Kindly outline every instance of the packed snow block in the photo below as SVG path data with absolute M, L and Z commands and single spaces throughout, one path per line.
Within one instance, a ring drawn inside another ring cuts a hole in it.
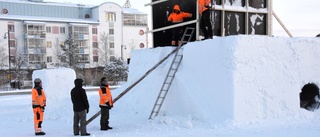
M 183 58 L 169 91 L 158 116 L 186 118 L 182 121 L 193 119 L 220 124 L 231 120 L 242 122 L 255 121 L 261 119 L 274 119 L 286 117 L 304 116 L 306 114 L 312 114 L 306 110 L 300 108 L 299 94 L 303 86 L 309 82 L 320 83 L 320 39 L 314 38 L 294 38 L 242 35 L 238 36 L 219 37 L 209 40 L 197 42 L 191 42 L 185 45 L 183 51 Z M 124 108 L 123 111 L 127 114 L 132 113 L 148 118 L 155 102 L 170 66 L 172 58 L 167 60 L 135 87 L 115 105 L 119 108 Z M 131 57 L 131 62 L 129 66 L 129 79 L 127 84 L 119 88 L 117 92 L 122 91 L 143 75 L 148 70 L 170 52 L 173 48 L 166 47 L 164 48 L 159 48 L 134 51 Z
M 212 40 L 191 43 L 185 46 L 183 61 L 176 79 L 183 78 L 180 82 L 190 86 L 188 93 L 193 92 L 189 102 L 194 102 L 194 106 L 197 110 L 200 119 L 207 120 L 214 122 L 222 122 L 230 119 L 238 121 L 248 121 L 260 119 L 274 119 L 284 117 L 296 116 L 298 114 L 303 114 L 305 110 L 300 108 L 299 94 L 303 86 L 309 82 L 320 83 L 320 53 L 320 40 L 315 38 L 289 38 L 261 36 L 230 36 L 228 37 L 216 38 Z M 186 74 L 192 74 L 188 76 L 183 76 Z
M 47 98 L 47 110 L 46 108 L 47 113 L 49 113 L 54 110 L 58 110 L 57 109 L 61 112 L 70 112 L 72 115 L 72 104 L 70 94 L 71 89 L 74 87 L 74 80 L 76 79 L 76 75 L 74 70 L 73 69 L 65 68 L 61 68 L 57 69 L 51 69 L 35 70 L 32 75 L 33 82 L 35 78 L 40 78 L 42 81 L 42 86 Z M 67 114 L 65 113 L 54 113 L 54 112 L 49 116 L 52 118 L 58 118 Z M 62 116 L 56 115 L 58 114 Z

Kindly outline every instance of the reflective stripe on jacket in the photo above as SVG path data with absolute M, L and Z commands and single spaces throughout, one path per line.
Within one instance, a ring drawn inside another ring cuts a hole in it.
M 212 0 L 198 0 L 198 6 L 199 14 L 200 14 L 204 13 L 202 12 L 208 9 L 206 6 L 210 6 L 209 5 L 211 1 Z
M 104 89 L 106 89 L 105 92 L 101 89 L 103 88 L 99 88 L 99 92 L 100 100 L 99 105 L 102 106 L 106 106 L 106 102 L 109 102 L 110 105 L 113 106 L 112 96 L 110 90 L 109 85 Z
M 32 104 L 33 108 L 39 107 L 43 107 L 46 106 L 46 97 L 44 92 L 41 88 L 41 94 L 40 96 L 36 88 L 33 88 L 32 91 Z

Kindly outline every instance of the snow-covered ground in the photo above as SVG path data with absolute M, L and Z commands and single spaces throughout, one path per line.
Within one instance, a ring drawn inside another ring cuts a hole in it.
M 132 136 L 147 137 L 183 137 L 187 136 L 198 137 L 278 137 L 288 136 L 293 137 L 316 137 L 320 132 L 320 114 L 319 110 L 312 112 L 299 108 L 299 94 L 303 86 L 309 82 L 320 83 L 320 38 L 293 38 L 258 36 L 229 36 L 198 42 L 191 42 L 184 46 L 184 56 L 182 62 L 158 117 L 148 121 L 149 116 L 166 74 L 171 63 L 172 57 L 161 65 L 116 103 L 111 112 L 110 124 L 114 129 L 106 131 L 99 131 L 99 117 L 87 126 L 88 132 L 97 137 L 103 136 L 122 137 Z M 43 124 L 43 130 L 48 134 L 44 136 L 73 136 L 72 129 L 73 114 L 69 91 L 73 86 L 74 72 L 68 69 L 58 69 L 56 70 L 42 70 L 34 72 L 33 77 L 42 77 L 44 89 L 47 94 L 48 101 Z M 0 96 L 0 136 L 12 136 L 21 137 L 34 136 L 33 123 L 33 115 L 31 107 L 31 95 L 10 95 L 8 96 Z M 171 51 L 172 47 L 138 50 L 132 53 L 128 82 L 112 92 L 114 98 L 130 85 L 138 79 L 148 70 Z M 98 103 L 99 99 L 98 92 L 87 92 L 90 105 L 88 118 L 99 110 Z

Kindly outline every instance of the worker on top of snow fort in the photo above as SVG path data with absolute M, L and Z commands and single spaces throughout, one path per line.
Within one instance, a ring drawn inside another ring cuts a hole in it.
M 45 106 L 46 108 L 46 98 L 44 90 L 42 88 L 42 83 L 41 79 L 37 78 L 34 81 L 34 86 L 32 89 L 32 105 L 34 116 L 34 123 L 35 135 L 45 135 L 45 132 L 42 131 L 42 127 L 41 125 L 43 121 Z
M 202 40 L 208 39 L 212 39 L 213 34 L 211 21 L 210 18 L 210 8 L 209 3 L 210 5 L 211 0 L 198 0 L 198 10 L 201 16 L 200 21 L 200 28 L 204 35 L 204 39 Z
M 101 109 L 100 127 L 100 130 L 106 130 L 111 129 L 113 128 L 109 126 L 109 111 L 113 106 L 112 94 L 111 94 L 109 85 L 106 77 L 102 77 L 100 83 L 101 81 L 101 85 L 98 91 L 100 97 L 99 106 Z
M 173 24 L 177 24 L 183 22 L 184 17 L 185 18 L 189 18 L 192 17 L 192 14 L 186 12 L 182 12 L 180 9 L 179 5 L 174 5 L 174 7 L 172 13 L 169 15 L 168 20 L 169 21 L 173 23 Z M 182 44 L 181 43 L 181 37 L 184 29 L 183 28 L 185 27 L 181 26 L 178 26 L 180 27 L 176 27 L 172 29 L 172 39 L 171 43 L 174 47 L 176 45 L 176 41 L 178 41 L 178 45 Z
M 85 89 L 83 89 L 83 80 L 81 79 L 75 79 L 74 82 L 75 86 L 71 91 L 71 100 L 73 104 L 74 117 L 73 118 L 73 132 L 75 136 L 80 134 L 79 133 L 80 131 L 81 135 L 82 136 L 88 136 L 91 134 L 87 132 L 87 131 L 85 123 L 86 121 L 86 116 L 89 111 L 89 103 L 87 97 L 87 95 Z M 79 128 L 79 124 L 80 122 L 80 126 Z

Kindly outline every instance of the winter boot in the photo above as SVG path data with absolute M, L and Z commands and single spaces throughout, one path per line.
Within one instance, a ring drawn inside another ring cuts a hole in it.
M 90 136 L 90 133 L 84 133 L 86 134 L 81 134 L 81 136 Z
M 107 121 L 105 127 L 108 129 L 113 129 L 113 128 L 109 126 L 109 121 Z
M 100 128 L 101 126 L 100 130 L 108 130 L 107 126 L 106 128 L 106 123 L 102 122 L 100 122 Z
M 35 132 L 35 134 L 36 136 L 41 135 L 45 135 L 45 132 Z

